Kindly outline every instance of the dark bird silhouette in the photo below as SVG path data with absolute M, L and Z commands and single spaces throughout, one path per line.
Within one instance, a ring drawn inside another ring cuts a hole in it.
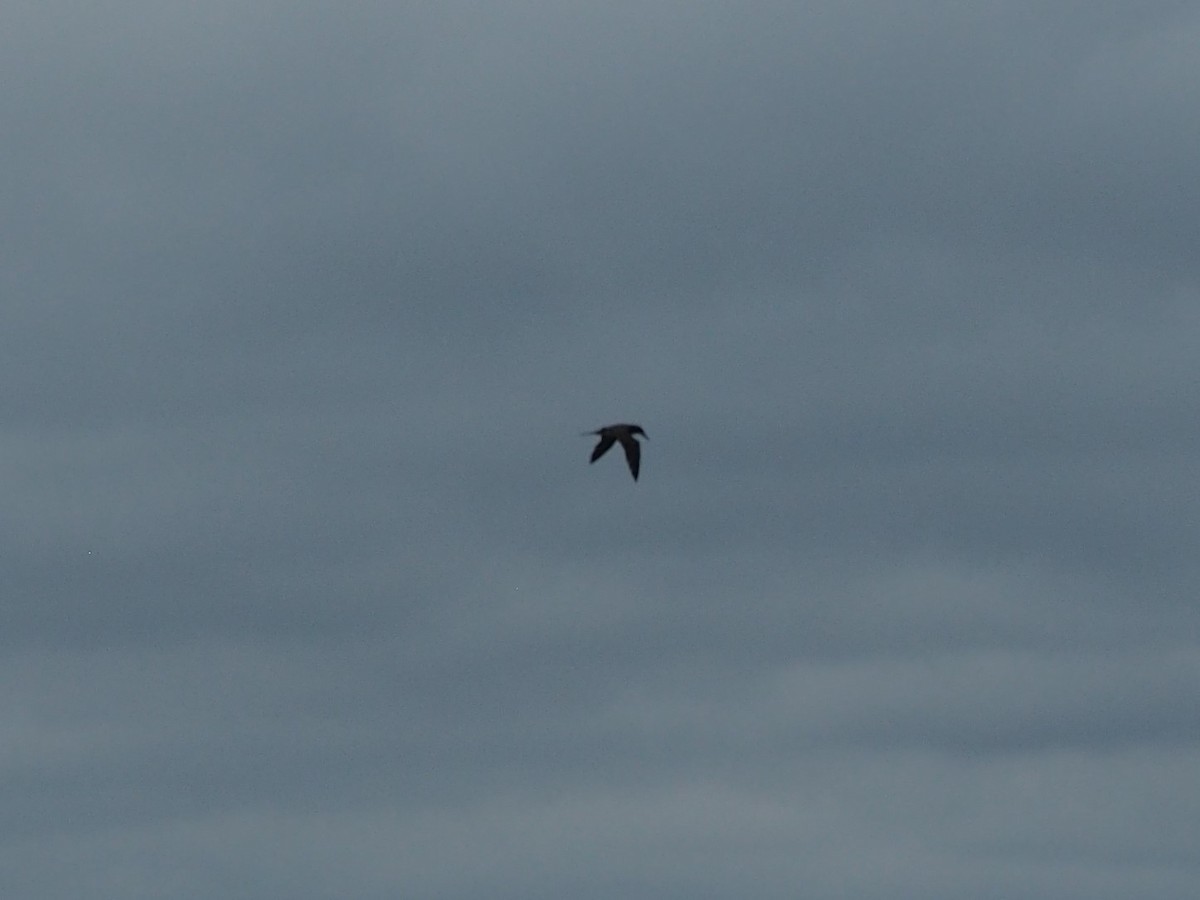
M 634 435 L 640 435 L 648 440 L 648 437 L 640 426 L 635 424 L 614 424 L 592 431 L 583 433 L 587 435 L 597 435 L 601 438 L 591 454 L 590 463 L 593 463 L 606 453 L 618 441 L 623 448 L 627 463 L 634 480 L 637 480 L 640 468 L 640 445 Z

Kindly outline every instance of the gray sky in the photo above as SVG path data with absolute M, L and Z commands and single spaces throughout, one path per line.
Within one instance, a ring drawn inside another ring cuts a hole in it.
M 0 881 L 18 898 L 446 898 L 450 900 L 1192 899 L 1200 895 L 1200 254 L 1200 2 L 556 2 L 43 4 L 15 0 L 0 27 L 4 149 L 0 437 L 7 476 L 0 529 Z M 650 433 L 636 485 L 616 452 L 589 467 L 587 429 L 624 419 Z

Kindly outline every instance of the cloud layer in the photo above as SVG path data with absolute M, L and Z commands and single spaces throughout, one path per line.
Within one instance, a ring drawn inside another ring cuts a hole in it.
M 820 898 L 1188 898 L 1197 896 L 1198 507 L 1200 284 L 1196 48 L 1200 3 L 1170 0 L 1118 11 L 1091 4 L 680 3 L 204 4 L 195 8 L 127 1 L 104 11 L 17 4 L 1 37 L 6 141 L 0 439 L 9 474 L 2 547 L 0 870 L 18 896 L 71 897 Z M 583 430 L 626 419 L 650 433 L 637 485 L 616 456 L 589 467 Z

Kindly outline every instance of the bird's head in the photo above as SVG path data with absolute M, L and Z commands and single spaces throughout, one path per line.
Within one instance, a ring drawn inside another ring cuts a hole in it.
M 629 429 L 631 435 L 639 435 L 648 440 L 648 436 L 642 428 L 641 426 L 635 425 L 631 425 Z

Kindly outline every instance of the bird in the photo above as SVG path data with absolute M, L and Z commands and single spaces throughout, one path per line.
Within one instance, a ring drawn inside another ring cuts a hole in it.
M 637 481 L 640 468 L 640 445 L 634 435 L 640 435 L 648 440 L 648 436 L 640 425 L 632 424 L 613 424 L 591 431 L 582 433 L 586 436 L 598 435 L 600 439 L 591 454 L 590 463 L 593 463 L 607 452 L 616 442 L 620 443 L 624 451 L 627 463 L 634 480 Z

